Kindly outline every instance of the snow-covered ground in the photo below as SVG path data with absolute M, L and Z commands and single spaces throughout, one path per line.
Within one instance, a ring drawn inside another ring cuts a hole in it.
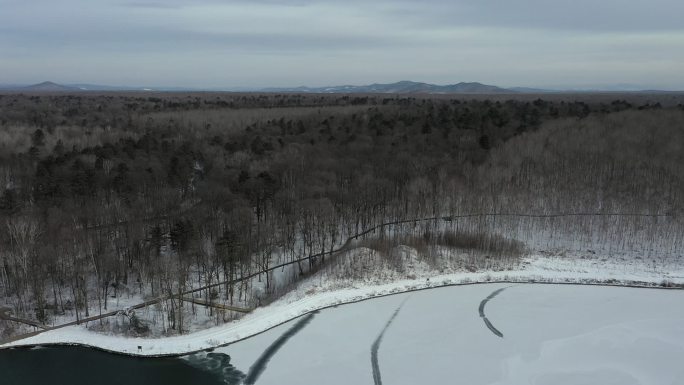
M 644 285 L 660 285 L 664 283 L 684 284 L 684 268 L 681 263 L 670 265 L 666 269 L 653 267 L 646 262 L 633 259 L 622 260 L 618 258 L 604 259 L 583 256 L 563 257 L 550 257 L 538 255 L 527 258 L 517 266 L 507 270 L 475 272 L 457 271 L 446 268 L 441 271 L 434 269 L 409 252 L 403 265 L 407 267 L 399 271 L 388 266 L 380 267 L 380 271 L 368 271 L 350 278 L 340 273 L 341 269 L 325 269 L 298 284 L 296 288 L 276 301 L 253 312 L 236 321 L 183 335 L 163 338 L 131 338 L 97 333 L 84 326 L 73 326 L 47 332 L 0 346 L 2 348 L 17 346 L 48 344 L 81 344 L 121 353 L 146 356 L 157 355 L 175 355 L 207 349 L 235 342 L 257 334 L 314 310 L 345 303 L 391 294 L 427 288 L 477 282 L 530 282 L 586 283 L 599 282 L 613 284 L 620 284 L 637 282 Z M 365 251 L 357 249 L 348 259 Z
M 493 284 L 451 287 L 401 294 L 324 310 L 314 315 L 307 325 L 287 340 L 269 359 L 258 378 L 258 384 L 373 384 L 372 346 L 396 310 L 401 308 L 383 335 L 378 348 L 377 366 L 382 382 L 389 384 L 427 384 L 450 383 L 477 384 L 611 384 L 619 385 L 654 384 L 684 385 L 684 369 L 680 363 L 684 353 L 684 307 L 674 305 L 684 301 L 684 292 L 627 288 L 565 285 Z M 216 350 L 229 356 L 234 369 L 247 374 L 275 341 L 296 323 L 291 322 L 254 337 Z M 486 327 L 478 312 L 480 301 L 499 288 L 506 288 L 486 304 L 485 314 L 503 334 L 503 338 L 497 337 Z M 201 360 L 189 356 L 188 361 L 201 364 Z

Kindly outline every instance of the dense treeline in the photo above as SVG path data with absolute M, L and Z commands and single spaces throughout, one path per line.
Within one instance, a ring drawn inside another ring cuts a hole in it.
M 54 315 L 72 311 L 77 318 L 108 310 L 108 303 L 124 289 L 145 296 L 160 296 L 263 272 L 264 291 L 256 294 L 251 281 L 222 285 L 201 294 L 209 300 L 251 305 L 255 295 L 263 299 L 325 261 L 325 255 L 296 263 L 285 281 L 270 269 L 273 265 L 336 249 L 354 235 L 379 224 L 400 220 L 477 213 L 596 213 L 666 215 L 670 217 L 635 217 L 578 218 L 532 223 L 528 219 L 488 217 L 383 228 L 363 245 L 389 250 L 397 244 L 444 245 L 493 255 L 520 254 L 523 248 L 608 246 L 610 252 L 634 252 L 635 244 L 618 239 L 622 233 L 648 242 L 654 255 L 670 257 L 681 250 L 682 228 L 677 216 L 682 210 L 684 138 L 684 112 L 681 106 L 663 106 L 657 100 L 639 104 L 624 100 L 480 100 L 359 95 L 250 95 L 216 94 L 110 95 L 0 95 L 0 259 L 0 293 L 17 314 L 46 323 Z M 170 329 L 184 330 L 181 294 L 163 302 Z

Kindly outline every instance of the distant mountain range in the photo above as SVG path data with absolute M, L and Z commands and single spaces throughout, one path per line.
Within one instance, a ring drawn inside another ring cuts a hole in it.
M 475 82 L 465 82 L 449 85 L 439 85 L 409 81 L 401 81 L 396 83 L 386 84 L 375 84 L 360 86 L 347 85 L 339 86 L 323 87 L 271 88 L 261 89 L 265 92 L 291 92 L 314 93 L 373 93 L 406 94 L 414 93 L 423 94 L 460 94 L 464 93 L 471 94 L 510 93 L 515 91 L 481 83 Z
M 17 89 L 29 92 L 71 92 L 78 91 L 78 88 L 58 84 L 51 82 L 47 81 L 41 83 L 27 86 Z
M 271 88 L 214 88 L 210 89 L 170 87 L 155 88 L 133 87 L 121 87 L 86 84 L 76 84 L 62 85 L 47 81 L 42 83 L 31 85 L 20 85 L 0 86 L 0 90 L 22 92 L 68 92 L 91 91 L 229 91 L 252 92 L 286 92 L 309 93 L 380 93 L 403 94 L 417 93 L 428 94 L 493 93 L 510 93 L 515 91 L 475 82 L 467 83 L 463 82 L 451 85 L 438 85 L 408 81 L 404 81 L 388 84 L 375 84 L 359 86 L 348 85 L 324 87 L 293 87 Z
M 626 89 L 619 87 L 607 87 L 603 89 L 544 89 L 520 87 L 504 88 L 496 86 L 483 84 L 478 82 L 463 82 L 447 85 L 438 85 L 426 83 L 409 81 L 402 81 L 386 84 L 376 84 L 358 86 L 350 85 L 319 87 L 308 87 L 304 86 L 298 87 L 244 88 L 208 88 L 156 87 L 152 88 L 140 87 L 111 86 L 87 84 L 73 84 L 63 85 L 47 81 L 38 84 L 30 85 L 0 85 L 0 91 L 9 92 L 67 92 L 71 93 L 93 91 L 120 91 L 195 92 L 207 91 L 214 92 L 260 92 L 303 93 L 333 93 L 350 94 L 354 93 L 399 94 L 494 94 L 517 93 L 548 93 L 571 92 L 616 92 L 621 91 L 640 92 L 669 92 L 657 90 L 640 90 L 636 88 Z
M 141 87 L 125 87 L 85 84 L 72 84 L 66 85 L 58 84 L 50 81 L 46 81 L 38 84 L 28 85 L 0 85 L 0 91 L 19 92 L 69 92 L 104 91 L 153 91 L 152 89 Z M 175 90 L 172 88 L 167 89 L 158 89 L 161 90 Z M 185 89 L 179 88 L 176 90 L 187 90 Z

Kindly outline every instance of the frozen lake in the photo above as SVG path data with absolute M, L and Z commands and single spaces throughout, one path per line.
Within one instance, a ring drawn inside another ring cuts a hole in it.
M 385 384 L 457 383 L 470 384 L 620 384 L 684 384 L 684 291 L 565 285 L 501 284 L 486 284 L 441 288 L 385 297 L 324 310 L 312 316 L 298 332 L 282 343 L 260 370 L 255 382 L 261 384 L 372 384 L 381 382 Z M 296 320 L 257 336 L 217 350 L 230 356 L 232 365 L 246 374 L 275 341 L 293 327 Z M 398 307 L 399 311 L 385 331 L 377 349 L 376 378 L 373 374 L 372 347 Z M 479 311 L 482 300 L 504 288 L 484 305 L 484 315 L 504 337 L 499 337 L 487 327 Z
M 471 384 L 613 384 L 618 385 L 653 384 L 684 385 L 684 291 L 587 286 L 520 284 L 484 284 L 440 288 L 384 297 L 323 310 L 294 320 L 256 336 L 208 353 L 200 353 L 178 359 L 143 359 L 112 355 L 87 349 L 66 347 L 32 350 L 0 350 L 0 376 L 3 384 L 88 384 L 92 383 L 163 384 L 253 383 L 262 384 Z

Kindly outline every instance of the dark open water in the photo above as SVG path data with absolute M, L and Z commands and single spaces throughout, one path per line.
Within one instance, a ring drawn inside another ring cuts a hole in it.
M 318 312 L 313 312 L 290 322 L 293 324 L 261 354 L 253 365 L 244 372 L 230 364 L 231 356 L 221 353 L 210 353 L 202 352 L 185 356 L 181 358 L 143 358 L 109 353 L 89 348 L 70 346 L 61 346 L 0 350 L 0 385 L 115 385 L 173 385 L 254 384 L 265 369 L 269 361 L 285 343 L 307 325 Z
M 216 371 L 201 369 L 202 365 L 193 365 L 196 360 L 175 358 L 139 358 L 107 353 L 92 349 L 77 347 L 45 347 L 43 348 L 0 350 L 0 385 L 144 385 L 202 385 L 225 384 L 225 377 Z M 220 356 L 223 365 L 229 366 L 229 357 L 225 355 Z

